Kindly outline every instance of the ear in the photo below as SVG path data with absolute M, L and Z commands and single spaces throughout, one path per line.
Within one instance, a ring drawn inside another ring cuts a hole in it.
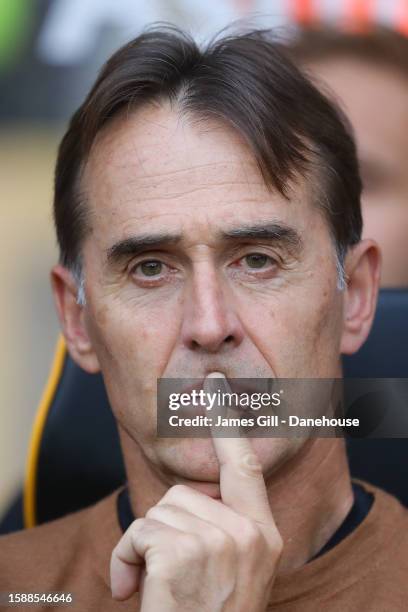
M 343 330 L 340 348 L 342 354 L 352 354 L 358 351 L 368 336 L 375 313 L 381 270 L 381 255 L 377 244 L 372 240 L 363 240 L 350 249 L 346 257 L 345 266 L 347 285 L 345 290 L 343 316 Z
M 51 272 L 51 281 L 54 298 L 60 323 L 66 342 L 68 350 L 73 360 L 83 369 L 89 373 L 95 373 L 100 371 L 99 363 L 86 328 L 84 306 L 77 303 L 77 299 L 78 289 L 77 284 L 71 272 L 66 268 L 61 265 L 55 265 Z

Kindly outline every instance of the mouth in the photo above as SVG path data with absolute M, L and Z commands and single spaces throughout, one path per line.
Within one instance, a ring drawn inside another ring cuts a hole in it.
M 236 393 L 238 395 L 245 393 L 249 395 L 253 393 L 270 393 L 273 386 L 273 378 L 258 378 L 240 377 L 228 378 L 226 375 L 225 381 L 228 385 L 232 393 Z M 181 384 L 183 379 L 178 379 L 173 390 L 179 393 L 191 394 L 194 390 L 198 392 L 203 390 L 206 376 L 193 379 L 187 379 L 193 381 L 192 383 L 179 388 L 178 385 Z
M 208 397 L 207 393 L 199 397 L 201 402 L 199 406 L 193 401 L 188 405 L 189 409 L 193 408 L 197 414 L 205 414 L 207 408 L 205 403 L 209 402 L 216 410 L 220 402 L 220 408 L 231 410 L 233 412 L 243 414 L 250 412 L 251 404 L 251 399 L 253 395 L 259 396 L 264 394 L 271 395 L 273 387 L 273 379 L 257 378 L 226 378 L 219 387 L 216 382 L 211 393 L 212 398 Z M 193 397 L 195 393 L 199 394 L 203 392 L 204 388 L 205 379 L 200 378 L 192 384 L 185 387 L 182 392 L 187 394 Z M 211 404 L 212 399 L 219 391 L 221 395 L 215 400 L 215 403 Z

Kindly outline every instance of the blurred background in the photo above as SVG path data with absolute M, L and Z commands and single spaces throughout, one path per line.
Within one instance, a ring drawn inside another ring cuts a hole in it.
M 367 231 L 383 244 L 385 255 L 384 286 L 408 286 L 408 122 L 408 0 L 0 0 L 0 187 L 1 191 L 0 256 L 1 275 L 0 328 L 2 343 L 0 353 L 0 515 L 21 488 L 32 421 L 46 380 L 58 333 L 58 327 L 49 285 L 49 269 L 57 259 L 51 212 L 53 169 L 58 144 L 70 116 L 82 100 L 102 64 L 114 49 L 138 34 L 148 23 L 163 21 L 174 23 L 189 30 L 200 40 L 206 39 L 234 20 L 250 20 L 253 26 L 273 27 L 286 37 L 296 61 L 302 64 L 323 87 L 327 85 L 351 118 L 359 145 L 365 183 L 364 210 Z M 304 32 L 317 34 L 317 38 L 307 39 Z

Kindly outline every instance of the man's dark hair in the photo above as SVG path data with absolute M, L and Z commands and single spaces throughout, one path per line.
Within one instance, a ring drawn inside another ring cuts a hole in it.
M 232 126 L 242 135 L 251 148 L 267 185 L 288 197 L 288 186 L 298 176 L 310 177 L 316 203 L 321 206 L 327 218 L 340 261 L 349 246 L 360 241 L 362 225 L 360 205 L 361 186 L 355 148 L 347 123 L 339 110 L 303 76 L 287 57 L 270 32 L 258 31 L 216 39 L 202 49 L 187 35 L 174 28 L 149 29 L 117 51 L 106 63 L 85 101 L 73 116 L 59 149 L 55 179 L 54 215 L 59 246 L 61 263 L 75 271 L 79 267 L 82 242 L 90 230 L 87 212 L 86 194 L 81 189 L 81 174 L 95 138 L 101 129 L 120 113 L 134 111 L 149 101 L 170 100 L 179 112 L 204 119 L 216 119 Z

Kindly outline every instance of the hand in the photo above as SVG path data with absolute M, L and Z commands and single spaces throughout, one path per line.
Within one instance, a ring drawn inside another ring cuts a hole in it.
M 264 612 L 267 607 L 282 548 L 282 540 L 275 524 L 269 505 L 260 463 L 247 438 L 225 438 L 213 437 L 213 442 L 220 465 L 220 481 L 221 501 L 213 499 L 187 486 L 177 485 L 170 488 L 161 500 L 147 512 L 146 517 L 134 521 L 113 550 L 111 561 L 111 579 L 112 597 L 124 601 L 139 589 L 141 593 L 141 612 L 218 612 Z M 204 386 L 214 392 L 219 388 L 221 375 L 215 373 L 206 379 Z M 224 376 L 223 385 L 227 384 Z

